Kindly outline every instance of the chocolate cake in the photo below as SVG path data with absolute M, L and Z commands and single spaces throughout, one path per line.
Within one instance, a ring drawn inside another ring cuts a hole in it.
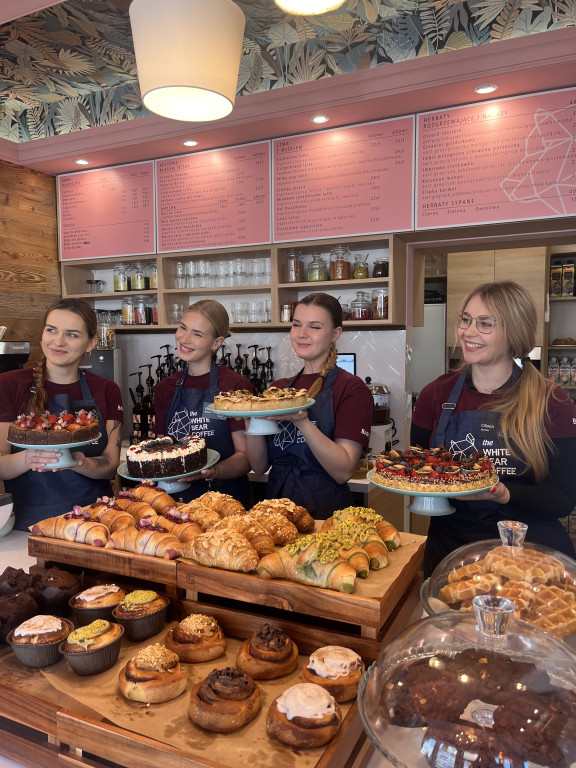
M 71 597 L 80 591 L 81 587 L 80 579 L 74 574 L 56 567 L 41 570 L 34 567 L 32 578 L 33 594 L 42 612 L 63 616 L 68 615 L 70 609 L 68 602 Z
M 128 473 L 134 478 L 152 478 L 173 477 L 192 473 L 202 468 L 207 462 L 207 451 L 204 438 L 192 436 L 181 443 L 176 443 L 169 437 L 145 441 L 129 447 L 126 458 Z
M 29 594 L 22 592 L 9 595 L 0 596 L 0 643 L 6 643 L 6 639 L 9 633 L 25 620 L 35 615 L 38 611 L 38 606 L 36 600 Z
M 21 568 L 15 568 L 8 565 L 0 577 L 0 596 L 14 594 L 20 592 L 31 592 L 31 576 Z
M 31 445 L 48 446 L 91 441 L 97 439 L 99 432 L 99 422 L 94 412 L 82 409 L 75 415 L 64 411 L 58 416 L 47 412 L 40 416 L 23 414 L 18 416 L 15 422 L 8 428 L 8 441 L 18 445 Z

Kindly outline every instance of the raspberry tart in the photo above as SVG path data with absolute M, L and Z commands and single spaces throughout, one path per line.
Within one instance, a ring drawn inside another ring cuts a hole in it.
M 47 412 L 39 416 L 32 414 L 20 414 L 8 430 L 8 441 L 20 445 L 61 445 L 91 441 L 97 439 L 99 434 L 99 424 L 95 412 L 82 409 L 75 415 L 64 410 L 58 415 Z
M 401 490 L 423 493 L 463 493 L 469 491 L 484 489 L 499 482 L 494 466 L 489 458 L 479 451 L 461 459 L 457 459 L 443 446 L 431 449 L 424 449 L 415 446 L 404 452 L 393 450 L 382 453 L 376 461 L 373 480 L 380 485 Z

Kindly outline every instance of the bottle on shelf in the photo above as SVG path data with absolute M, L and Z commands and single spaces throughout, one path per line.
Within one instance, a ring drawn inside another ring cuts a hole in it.
M 148 438 L 148 427 L 146 415 L 146 408 L 143 401 L 144 392 L 144 388 L 141 382 L 142 372 L 140 371 L 128 374 L 131 376 L 138 376 L 138 383 L 135 389 L 136 396 L 130 388 L 130 393 L 133 401 L 132 418 L 132 431 L 130 435 L 130 444 L 132 445 L 140 442 Z
M 291 248 L 287 252 L 284 264 L 283 282 L 288 283 L 297 283 L 305 281 L 304 272 L 304 265 L 301 252 L 300 250 Z
M 145 406 L 146 412 L 148 439 L 152 439 L 156 437 L 155 418 L 154 387 L 154 379 L 151 374 L 152 364 L 145 364 L 138 367 L 148 369 L 148 374 L 146 380 L 146 393 L 143 398 L 143 405 Z

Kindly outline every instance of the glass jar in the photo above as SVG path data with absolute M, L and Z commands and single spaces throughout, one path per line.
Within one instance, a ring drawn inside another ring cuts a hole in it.
M 149 272 L 149 289 L 158 289 L 158 278 L 157 263 L 152 261 L 149 265 L 148 274 Z
M 321 254 L 317 253 L 312 254 L 312 259 L 308 266 L 307 275 L 308 281 L 313 282 L 326 281 L 329 279 L 328 266 Z
M 356 299 L 353 300 L 350 305 L 350 319 L 355 320 L 367 320 L 371 319 L 371 304 L 369 294 L 364 291 L 356 291 Z
M 389 256 L 381 256 L 383 257 L 378 257 L 376 261 L 374 262 L 372 275 L 374 278 L 385 277 L 389 276 Z
M 354 258 L 353 279 L 363 279 L 368 278 L 369 274 L 367 262 L 368 254 L 364 257 L 361 253 L 357 253 Z
M 127 291 L 127 280 L 126 269 L 124 264 L 118 264 L 114 266 L 113 275 L 114 291 Z
M 288 283 L 303 282 L 305 281 L 304 272 L 304 265 L 301 252 L 296 249 L 289 249 L 284 262 L 284 269 L 283 282 Z
M 143 325 L 147 323 L 146 310 L 146 302 L 144 296 L 139 295 L 134 297 L 133 305 L 134 307 L 134 323 Z
M 122 325 L 130 325 L 134 324 L 134 305 L 132 299 L 127 297 L 122 300 Z
M 133 268 L 131 278 L 131 290 L 145 290 L 146 286 L 145 281 L 145 274 L 144 267 L 142 263 L 136 263 Z
M 180 289 L 185 289 L 187 286 L 186 268 L 184 262 L 177 260 L 175 268 L 175 288 Z
M 280 317 L 280 322 L 291 322 L 292 318 L 292 304 L 284 304 L 281 306 Z
M 388 299 L 389 291 L 388 287 L 382 287 L 372 291 L 371 302 L 372 319 L 384 320 L 388 318 Z
M 152 296 L 148 298 L 146 310 L 147 324 L 158 325 L 158 301 L 156 296 Z
M 335 245 L 332 249 L 330 256 L 330 280 L 345 280 L 350 279 L 351 269 L 350 259 L 351 257 L 349 249 L 347 245 Z

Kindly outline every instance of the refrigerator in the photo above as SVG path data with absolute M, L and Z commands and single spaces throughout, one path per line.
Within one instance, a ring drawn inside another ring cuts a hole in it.
M 412 394 L 417 395 L 425 385 L 445 373 L 446 357 L 446 304 L 424 304 L 424 326 L 413 327 L 412 346 Z

